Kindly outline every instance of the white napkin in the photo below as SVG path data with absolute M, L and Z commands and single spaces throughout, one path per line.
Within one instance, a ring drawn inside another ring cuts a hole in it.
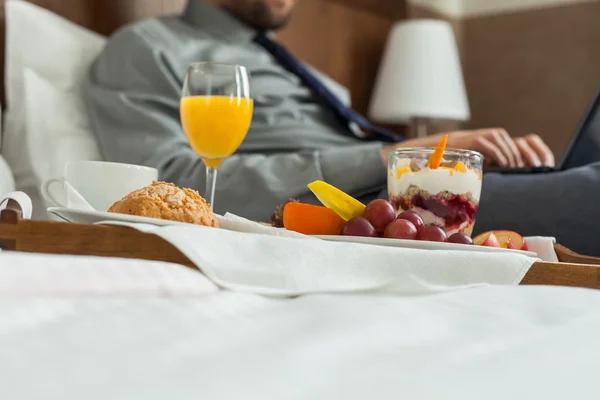
M 300 240 L 296 237 L 287 237 L 227 230 L 181 224 L 161 227 L 118 223 L 158 235 L 173 244 L 216 284 L 229 290 L 274 296 L 294 296 L 315 293 L 389 293 L 403 295 L 415 295 L 448 291 L 490 284 L 518 284 L 537 259 L 518 254 L 406 249 L 349 243 L 329 242 L 317 239 Z M 245 223 L 237 226 L 248 230 L 254 223 Z
M 4 209 L 9 201 L 12 200 L 18 203 L 21 209 L 22 213 L 21 219 L 30 219 L 32 214 L 32 202 L 29 196 L 25 192 L 15 191 L 7 194 L 0 199 L 0 210 Z
M 529 249 L 529 251 L 535 252 L 542 261 L 549 262 L 559 262 L 558 258 L 555 251 L 554 246 L 557 240 L 553 237 L 526 237 L 525 239 Z
M 307 239 L 317 239 L 291 231 L 261 224 L 227 212 L 224 217 L 219 217 L 220 228 L 238 232 L 254 233 L 274 236 L 291 237 Z

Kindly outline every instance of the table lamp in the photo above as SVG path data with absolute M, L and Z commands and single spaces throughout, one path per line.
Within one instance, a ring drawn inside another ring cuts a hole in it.
M 381 63 L 369 110 L 369 117 L 375 122 L 390 124 L 412 124 L 418 138 L 427 135 L 428 122 L 433 119 L 442 120 L 464 121 L 470 119 L 470 112 L 458 50 L 451 25 L 443 21 L 422 19 L 424 20 L 410 20 L 398 23 L 392 28 Z

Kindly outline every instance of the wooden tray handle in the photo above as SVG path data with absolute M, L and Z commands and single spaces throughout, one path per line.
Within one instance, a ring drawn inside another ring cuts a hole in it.
M 600 258 L 596 257 L 589 256 L 585 256 L 577 253 L 569 249 L 564 246 L 559 244 L 555 244 L 554 248 L 558 258 L 560 262 L 581 264 L 585 264 L 600 265 Z
M 83 225 L 60 222 L 27 220 L 15 219 L 15 212 L 11 210 L 2 211 L 0 222 L 0 248 L 13 251 L 50 254 L 82 255 L 139 259 L 170 262 L 197 269 L 193 263 L 171 244 L 158 236 L 144 233 L 130 227 L 98 225 Z
M 0 216 L 0 245 L 3 249 L 23 252 L 129 258 L 170 262 L 186 266 L 198 270 L 194 264 L 173 245 L 156 235 L 144 233 L 129 227 L 97 225 L 83 225 L 49 221 L 19 220 L 15 210 L 4 210 Z M 583 265 L 582 256 L 578 256 L 572 263 L 562 262 L 558 263 L 536 262 L 530 269 L 520 284 L 571 286 L 578 287 L 600 289 L 600 266 L 596 258 L 594 263 Z M 561 249 L 561 256 L 563 261 L 573 256 Z
M 17 242 L 16 237 L 4 235 L 3 237 L 2 233 L 3 229 L 7 229 L 9 226 L 16 227 L 21 216 L 22 212 L 20 205 L 16 201 L 9 199 L 5 209 L 0 210 L 0 249 L 7 250 L 16 250 Z
M 4 209 L 0 210 L 0 223 L 7 223 L 16 224 L 18 220 L 22 217 L 22 210 L 18 202 L 12 199 L 8 199 L 6 205 Z

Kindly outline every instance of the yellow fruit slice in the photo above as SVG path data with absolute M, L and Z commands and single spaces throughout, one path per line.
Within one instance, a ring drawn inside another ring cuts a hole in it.
M 412 169 L 409 167 L 399 167 L 401 168 L 397 168 L 396 173 L 396 178 L 400 178 L 404 173 L 412 172 Z
M 454 169 L 459 172 L 467 172 L 467 169 L 464 163 L 460 161 L 455 165 Z
M 442 139 L 436 146 L 434 152 L 431 156 L 429 160 L 428 165 L 431 169 L 437 169 L 440 165 L 442 161 L 448 138 L 447 133 Z
M 349 221 L 350 219 L 362 216 L 366 207 L 365 205 L 351 196 L 331 185 L 322 181 L 318 180 L 309 184 L 308 187 L 315 195 L 324 206 L 331 209 L 342 218 L 346 221 Z

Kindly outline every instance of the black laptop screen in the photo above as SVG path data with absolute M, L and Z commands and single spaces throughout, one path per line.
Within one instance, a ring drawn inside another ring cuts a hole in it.
M 574 140 L 567 152 L 560 169 L 567 169 L 574 168 L 600 161 L 600 92 L 596 98 L 585 119 L 580 127 L 580 131 L 576 133 Z

